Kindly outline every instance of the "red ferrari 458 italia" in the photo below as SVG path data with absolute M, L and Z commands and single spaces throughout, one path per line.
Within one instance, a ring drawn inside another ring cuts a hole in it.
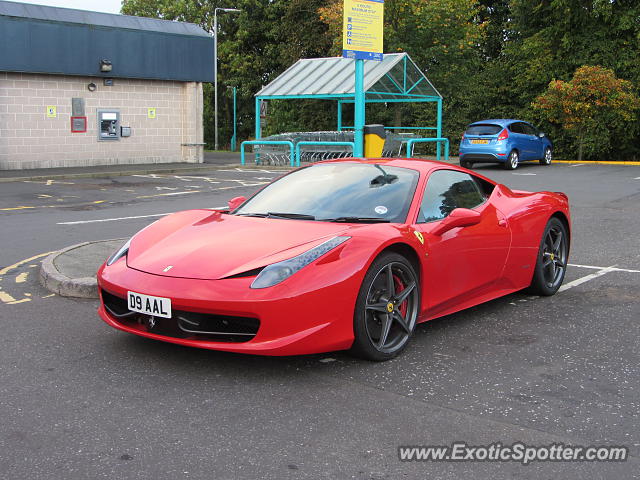
M 404 159 L 345 159 L 316 163 L 290 172 L 261 189 L 249 199 L 232 199 L 228 210 L 199 209 L 170 214 L 138 232 L 99 269 L 100 315 L 106 323 L 123 331 L 155 339 L 199 348 L 268 355 L 297 355 L 347 349 L 359 356 L 379 361 L 394 357 L 406 347 L 417 324 L 526 288 L 540 295 L 552 295 L 559 289 L 566 272 L 570 241 L 570 216 L 567 196 L 561 193 L 514 191 L 477 173 L 445 163 Z

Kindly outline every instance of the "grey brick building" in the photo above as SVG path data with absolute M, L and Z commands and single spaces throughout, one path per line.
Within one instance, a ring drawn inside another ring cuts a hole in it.
M 213 82 L 213 38 L 198 26 L 186 23 L 9 2 L 0 0 L 0 169 L 22 169 L 50 167 L 138 163 L 203 162 L 203 82 Z

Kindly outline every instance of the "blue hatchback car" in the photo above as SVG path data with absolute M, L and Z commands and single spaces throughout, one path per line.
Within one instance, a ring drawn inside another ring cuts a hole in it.
M 539 161 L 541 165 L 549 165 L 552 160 L 552 143 L 546 136 L 529 123 L 521 120 L 511 119 L 493 119 L 475 122 L 469 125 L 462 137 L 460 145 L 460 165 L 466 168 L 472 168 L 474 163 L 502 163 L 506 169 L 516 169 L 519 163 L 526 161 Z

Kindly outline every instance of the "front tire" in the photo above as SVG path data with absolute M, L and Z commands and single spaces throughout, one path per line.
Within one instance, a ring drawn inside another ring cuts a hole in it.
M 364 279 L 357 298 L 354 316 L 354 342 L 351 349 L 353 355 L 372 361 L 384 361 L 393 358 L 406 348 L 415 328 L 420 306 L 420 288 L 418 278 L 412 266 L 404 256 L 389 252 L 381 255 L 372 263 Z
M 517 151 L 516 150 L 512 150 L 509 154 L 507 161 L 503 164 L 505 169 L 510 170 L 514 170 L 518 167 L 519 159 L 519 155 Z
M 547 147 L 546 149 L 545 147 L 544 155 L 542 159 L 538 162 L 542 165 L 550 165 L 552 161 L 552 152 L 551 148 Z
M 567 229 L 563 222 L 553 216 L 548 222 L 545 228 L 540 245 L 533 278 L 529 289 L 532 293 L 544 296 L 550 296 L 555 294 L 561 286 L 565 276 L 567 266 L 569 250 L 569 238 Z

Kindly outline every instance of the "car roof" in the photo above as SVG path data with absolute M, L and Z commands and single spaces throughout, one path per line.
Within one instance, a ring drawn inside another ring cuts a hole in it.
M 460 171 L 466 173 L 471 173 L 476 176 L 493 184 L 498 183 L 476 172 L 471 172 L 457 165 L 449 163 L 431 160 L 414 158 L 340 158 L 338 159 L 332 159 L 314 163 L 313 165 L 331 163 L 351 163 L 374 164 L 417 170 L 424 175 L 428 175 L 431 171 L 444 168 Z
M 518 122 L 531 123 L 524 120 L 514 119 L 488 119 L 484 120 L 478 121 L 469 124 L 469 126 L 480 124 L 486 124 L 490 123 L 497 124 L 501 126 L 505 126 L 514 122 Z

